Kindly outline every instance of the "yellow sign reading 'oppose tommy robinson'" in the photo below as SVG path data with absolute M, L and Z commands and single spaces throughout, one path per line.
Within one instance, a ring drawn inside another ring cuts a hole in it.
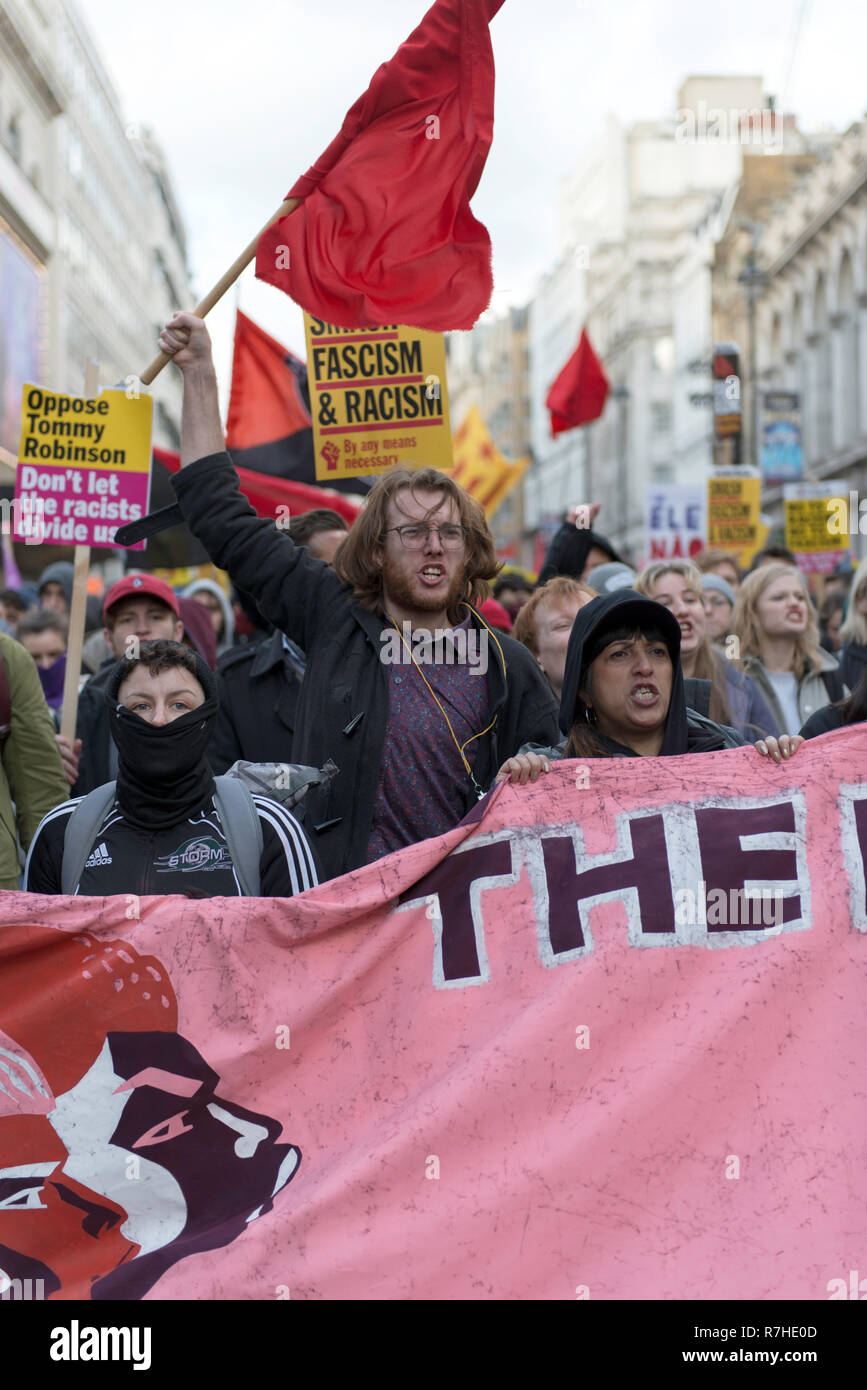
M 398 465 L 429 466 L 448 471 L 453 463 L 446 383 L 444 335 L 398 325 L 367 329 L 342 329 L 304 314 L 317 480 L 323 481 L 384 473 Z
M 152 397 L 108 388 L 95 398 L 73 397 L 26 383 L 23 390 L 22 419 L 15 497 L 25 511 L 40 515 L 44 529 L 41 539 L 46 543 L 114 547 L 114 532 L 124 523 L 138 519 L 148 511 L 151 452 Z M 15 539 L 25 538 L 15 528 Z M 133 549 L 144 549 L 142 541 Z

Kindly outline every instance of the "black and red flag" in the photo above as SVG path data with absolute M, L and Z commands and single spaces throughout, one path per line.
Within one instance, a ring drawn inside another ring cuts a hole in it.
M 236 316 L 232 378 L 226 430 L 227 447 L 237 468 L 317 486 L 306 367 L 301 360 L 239 310 Z M 339 492 L 355 494 L 367 492 L 371 485 L 370 479 L 344 479 L 330 482 L 329 487 Z M 331 505 L 325 501 L 311 503 L 311 507 Z

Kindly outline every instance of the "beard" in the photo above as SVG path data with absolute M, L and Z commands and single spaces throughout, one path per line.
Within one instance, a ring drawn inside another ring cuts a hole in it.
M 382 574 L 384 602 L 386 594 L 395 602 L 406 608 L 435 613 L 445 611 L 450 614 L 457 613 L 459 601 L 466 597 L 467 585 L 464 569 L 457 570 L 450 583 L 446 593 L 441 597 L 426 591 L 420 585 L 417 593 L 411 581 L 397 564 L 386 555 L 383 560 Z

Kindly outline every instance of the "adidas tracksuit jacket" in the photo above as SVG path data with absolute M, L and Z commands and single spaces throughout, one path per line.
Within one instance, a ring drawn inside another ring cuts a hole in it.
M 238 896 L 240 891 L 214 797 L 209 806 L 172 828 L 151 833 L 126 823 L 116 801 L 104 817 L 75 892 L 87 896 L 107 896 L 132 893 L 140 896 L 179 894 L 195 897 Z M 263 850 L 260 861 L 260 896 L 288 897 L 317 885 L 319 879 L 313 854 L 302 827 L 287 808 L 264 796 L 252 795 L 263 831 Z M 26 891 L 60 895 L 64 836 L 69 817 L 81 798 L 62 803 L 42 819 L 28 852 L 23 887 Z

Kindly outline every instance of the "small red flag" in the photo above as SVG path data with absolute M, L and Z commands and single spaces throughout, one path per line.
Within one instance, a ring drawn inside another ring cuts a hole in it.
M 546 405 L 551 414 L 551 433 L 554 438 L 561 432 L 589 423 L 602 415 L 609 390 L 609 383 L 601 364 L 591 345 L 585 329 L 582 330 L 578 346 L 559 374 L 549 391 L 546 400 Z
M 310 314 L 341 327 L 372 327 L 394 322 L 435 331 L 471 328 L 490 301 L 492 290 L 491 247 L 487 229 L 472 216 L 468 203 L 480 180 L 493 134 L 494 64 L 488 24 L 504 0 L 437 0 L 393 58 L 379 67 L 369 87 L 348 112 L 338 136 L 287 196 L 304 199 L 294 212 L 272 225 L 259 239 L 255 274 L 283 291 Z

